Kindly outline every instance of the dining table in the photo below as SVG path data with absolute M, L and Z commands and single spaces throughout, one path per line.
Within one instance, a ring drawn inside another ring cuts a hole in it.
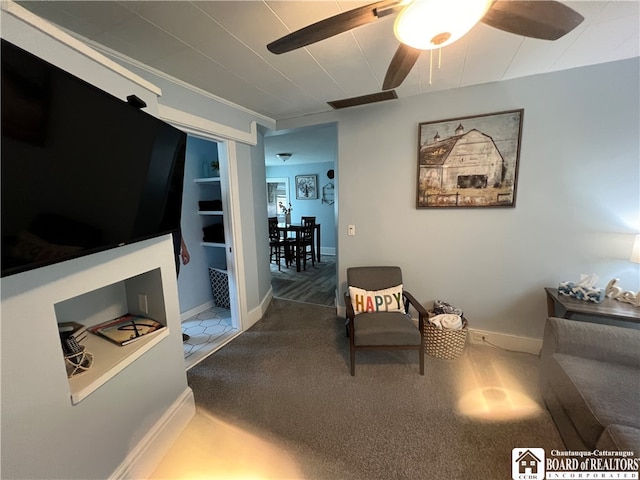
M 303 227 L 302 223 L 278 223 L 278 231 L 283 232 L 284 236 L 289 238 L 290 234 L 294 235 L 296 246 L 296 251 L 300 251 L 302 232 Z M 321 239 L 321 225 L 315 222 L 313 231 L 314 235 L 316 258 L 317 262 L 321 261 L 320 245 Z M 300 255 L 296 255 L 296 271 L 300 272 L 301 268 Z

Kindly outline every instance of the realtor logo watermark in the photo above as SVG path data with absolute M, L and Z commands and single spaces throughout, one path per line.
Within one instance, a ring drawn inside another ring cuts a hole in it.
M 541 448 L 514 448 L 512 451 L 512 478 L 515 480 L 545 480 L 545 450 Z
M 512 449 L 512 480 L 639 480 L 639 461 L 631 451 L 609 451 L 605 450 L 583 451 L 569 451 L 551 450 L 547 456 L 543 448 L 520 447 Z

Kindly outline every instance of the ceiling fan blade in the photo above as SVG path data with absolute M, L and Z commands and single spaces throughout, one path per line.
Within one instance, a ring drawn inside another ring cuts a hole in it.
M 558 1 L 521 1 L 497 0 L 490 8 L 481 21 L 495 28 L 527 37 L 549 40 L 557 40 L 577 27 L 585 19 L 582 15 Z
M 293 32 L 283 37 L 268 44 L 267 48 L 271 53 L 279 54 L 291 51 L 325 39 L 375 21 L 382 15 L 378 10 L 396 5 L 400 2 L 396 0 L 391 1 L 387 0 L 377 2 L 353 9 L 325 19 Z
M 421 54 L 422 50 L 411 47 L 401 43 L 393 57 L 386 73 L 382 89 L 387 90 L 398 87 L 402 83 L 413 67 Z

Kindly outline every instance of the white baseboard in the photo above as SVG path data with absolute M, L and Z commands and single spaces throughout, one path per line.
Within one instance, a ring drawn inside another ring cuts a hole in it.
M 136 479 L 149 478 L 183 430 L 195 414 L 195 403 L 192 391 L 188 386 L 174 403 L 144 436 L 140 442 L 131 450 L 123 462 L 109 478 L 113 480 L 120 479 Z
M 321 247 L 320 251 L 321 255 L 335 256 L 336 252 L 336 251 L 335 247 Z
M 243 331 L 245 331 L 256 323 L 262 318 L 268 307 L 273 297 L 273 290 L 274 289 L 270 288 L 258 307 L 248 312 L 246 322 L 243 321 Z
M 500 333 L 474 329 L 469 329 L 469 341 L 474 344 L 482 344 L 495 346 L 499 348 L 538 355 L 542 347 L 542 339 L 532 338 Z
M 213 300 L 200 305 L 180 314 L 181 322 L 189 319 L 196 315 L 209 309 L 215 306 L 215 304 Z
M 538 355 L 542 347 L 542 339 L 531 338 L 495 332 L 473 329 L 469 329 L 468 336 L 468 341 L 475 344 L 480 344 L 491 345 L 508 350 Z M 346 317 L 346 307 L 338 305 L 336 297 L 336 314 L 341 317 Z M 417 326 L 418 319 L 414 317 L 414 321 Z

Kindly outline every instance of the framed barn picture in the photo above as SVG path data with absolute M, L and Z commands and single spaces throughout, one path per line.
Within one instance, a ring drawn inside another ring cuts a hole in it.
M 295 177 L 296 195 L 296 199 L 318 199 L 318 184 L 317 175 L 313 174 L 307 175 L 298 175 Z
M 522 124 L 524 109 L 508 111 L 429 122 L 419 123 L 417 191 L 416 208 L 515 207 Z

